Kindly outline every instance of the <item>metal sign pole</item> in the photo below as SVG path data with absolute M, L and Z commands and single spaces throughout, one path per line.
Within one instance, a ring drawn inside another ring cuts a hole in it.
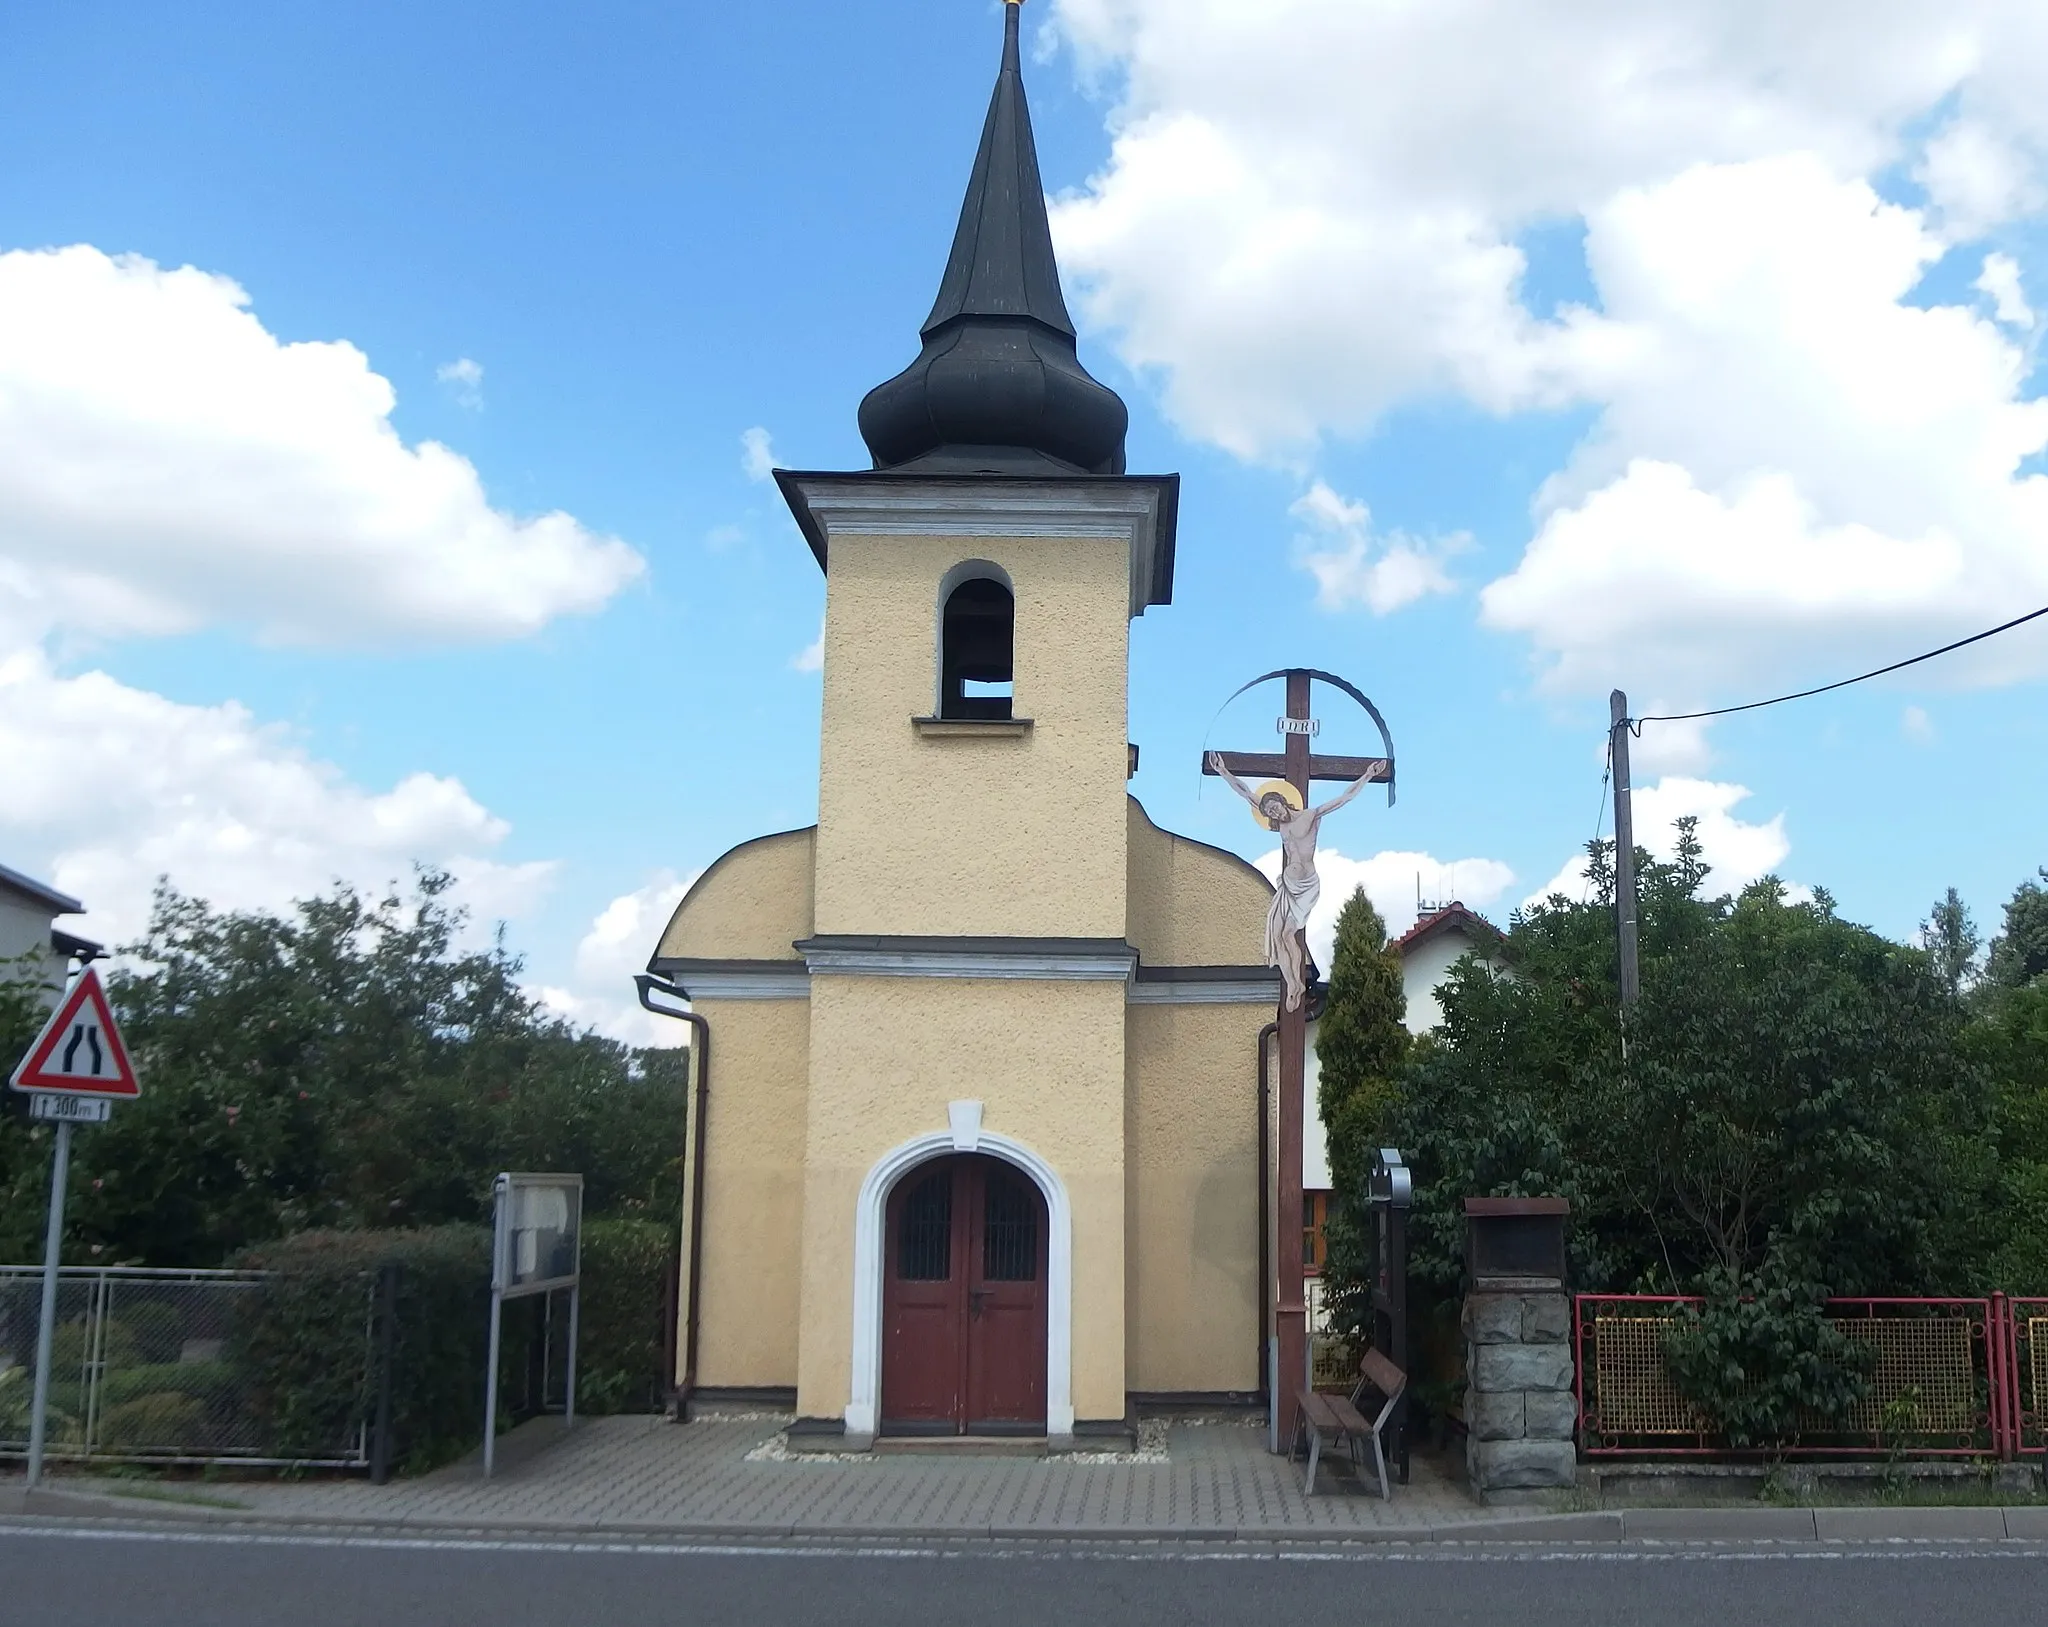
M 35 1371 L 26 1488 L 35 1490 L 41 1481 L 46 1435 L 46 1419 L 60 1273 L 61 1241 L 72 1128 L 69 1121 L 59 1120 L 56 1128 Z
M 495 1424 L 498 1400 L 503 1279 L 503 1212 L 506 1199 L 506 1186 L 501 1176 L 494 1189 L 494 1213 L 486 1403 L 483 1451 L 483 1473 L 485 1478 L 491 1477 L 494 1465 Z

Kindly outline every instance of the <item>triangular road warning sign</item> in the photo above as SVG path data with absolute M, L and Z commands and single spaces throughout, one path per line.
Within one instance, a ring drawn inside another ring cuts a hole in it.
M 89 965 L 74 983 L 9 1081 L 16 1090 L 133 1098 L 141 1092 L 96 971 Z

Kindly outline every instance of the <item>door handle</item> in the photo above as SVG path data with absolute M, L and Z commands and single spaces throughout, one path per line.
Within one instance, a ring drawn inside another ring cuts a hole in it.
M 980 1287 L 969 1287 L 968 1292 L 970 1319 L 977 1319 L 981 1317 L 984 1305 L 989 1293 L 988 1289 Z

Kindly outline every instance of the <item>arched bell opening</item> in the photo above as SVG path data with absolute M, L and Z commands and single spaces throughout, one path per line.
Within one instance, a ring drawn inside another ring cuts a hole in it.
M 978 566 L 943 595 L 941 614 L 939 718 L 961 720 L 1007 720 L 1013 717 L 1015 600 L 1011 586 L 993 566 Z

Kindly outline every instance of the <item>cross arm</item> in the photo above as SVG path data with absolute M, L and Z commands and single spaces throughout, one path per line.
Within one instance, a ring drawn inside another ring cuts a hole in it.
M 1392 777 L 1393 759 L 1378 757 L 1354 757 L 1317 754 L 1309 758 L 1308 777 L 1312 780 L 1353 782 L 1365 777 L 1374 782 L 1384 782 Z M 1240 777 L 1286 778 L 1289 773 L 1289 765 L 1283 753 L 1221 752 L 1220 756 L 1225 766 Z M 1215 774 L 1205 755 L 1202 766 L 1203 774 Z

